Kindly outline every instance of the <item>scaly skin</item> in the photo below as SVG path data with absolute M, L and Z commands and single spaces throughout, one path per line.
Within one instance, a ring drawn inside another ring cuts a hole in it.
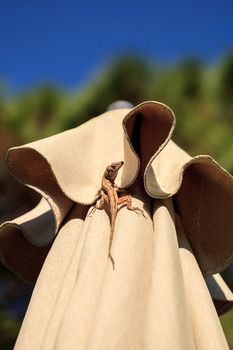
M 132 199 L 130 195 L 127 195 L 120 198 L 118 196 L 117 191 L 123 191 L 115 184 L 115 180 L 117 176 L 119 169 L 123 166 L 124 162 L 120 161 L 121 162 L 115 162 L 108 166 L 105 171 L 102 179 L 101 188 L 98 192 L 99 196 L 95 206 L 91 209 L 90 216 L 97 209 L 103 209 L 105 203 L 109 204 L 110 210 L 110 223 L 111 225 L 109 241 L 108 255 L 111 260 L 114 270 L 115 266 L 114 260 L 111 254 L 111 249 L 115 226 L 116 217 L 118 209 L 118 205 L 127 205 L 127 209 L 135 212 L 140 213 L 144 216 L 143 210 L 137 207 L 132 207 Z

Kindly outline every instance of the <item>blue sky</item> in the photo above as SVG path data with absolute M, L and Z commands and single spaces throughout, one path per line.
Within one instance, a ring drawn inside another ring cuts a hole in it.
M 198 0 L 190 2 L 182 0 L 170 1 L 155 1 L 120 0 L 116 1 L 42 0 L 7 0 L 0 3 L 0 80 L 6 82 L 10 88 L 16 91 L 29 88 L 37 84 L 47 82 L 55 83 L 67 89 L 72 89 L 85 83 L 116 54 L 128 52 L 134 52 L 153 60 L 161 62 L 175 62 L 182 57 L 192 55 L 211 63 L 216 61 L 233 48 L 233 0 Z

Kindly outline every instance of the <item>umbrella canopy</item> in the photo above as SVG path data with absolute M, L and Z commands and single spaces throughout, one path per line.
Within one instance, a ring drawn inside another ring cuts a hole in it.
M 19 218 L 3 224 L 0 229 L 0 257 L 3 263 L 25 280 L 36 284 L 32 298 L 16 344 L 16 349 L 138 349 L 228 349 L 227 344 L 217 316 L 233 306 L 233 294 L 219 275 L 233 260 L 233 178 L 209 156 L 203 155 L 191 157 L 171 140 L 175 124 L 175 115 L 166 105 L 156 102 L 145 102 L 132 109 L 111 110 L 74 129 L 22 146 L 9 149 L 7 157 L 9 171 L 17 180 L 39 192 L 42 198 L 37 207 Z M 110 224 L 108 209 L 96 210 L 92 216 L 87 215 L 96 200 L 106 166 L 117 161 L 125 161 L 116 179 L 117 186 L 125 189 L 133 198 L 133 205 L 143 209 L 145 217 L 123 208 L 118 210 L 112 248 L 115 265 L 115 271 L 108 256 Z

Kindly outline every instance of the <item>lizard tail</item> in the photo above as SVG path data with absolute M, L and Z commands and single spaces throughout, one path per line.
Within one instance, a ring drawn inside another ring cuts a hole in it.
M 113 239 L 114 229 L 114 221 L 113 224 L 112 222 L 113 226 L 111 229 L 110 233 L 109 242 L 108 255 L 111 261 L 113 266 L 113 270 L 115 270 L 115 263 L 113 258 L 111 254 L 111 248 Z

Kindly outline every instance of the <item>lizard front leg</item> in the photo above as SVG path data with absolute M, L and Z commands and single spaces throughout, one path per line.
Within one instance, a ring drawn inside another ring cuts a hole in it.
M 129 210 L 136 212 L 138 214 L 140 213 L 145 217 L 144 211 L 138 207 L 133 207 L 132 204 L 132 197 L 129 195 L 128 195 L 118 198 L 118 204 L 121 205 L 123 204 L 123 206 L 126 205 L 128 210 Z

